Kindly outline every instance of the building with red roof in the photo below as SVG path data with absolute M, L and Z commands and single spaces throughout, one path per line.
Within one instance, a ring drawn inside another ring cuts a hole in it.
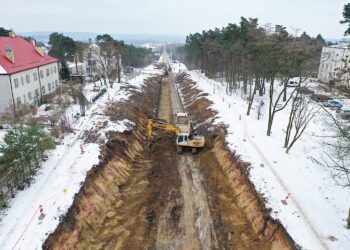
M 22 105 L 38 105 L 42 99 L 43 95 L 53 92 L 59 85 L 58 60 L 46 54 L 43 48 L 36 46 L 34 42 L 33 43 L 29 42 L 22 38 L 17 36 L 11 32 L 9 37 L 0 37 L 0 114 L 4 113 L 9 109 L 16 110 L 20 109 Z

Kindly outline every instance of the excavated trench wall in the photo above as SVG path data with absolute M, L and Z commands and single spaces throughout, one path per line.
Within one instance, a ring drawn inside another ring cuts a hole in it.
M 220 213 L 216 218 L 224 228 L 222 229 L 222 233 L 219 237 L 225 244 L 233 249 L 273 249 L 277 250 L 286 249 L 298 249 L 298 247 L 280 222 L 270 217 L 270 212 L 265 206 L 263 200 L 249 179 L 248 163 L 243 162 L 229 150 L 225 141 L 226 130 L 224 126 L 213 126 L 212 123 L 206 123 L 210 118 L 215 117 L 216 113 L 210 108 L 211 102 L 204 97 L 207 96 L 196 88 L 196 83 L 191 80 L 187 74 L 184 73 L 177 76 L 175 80 L 180 86 L 181 95 L 187 110 L 191 115 L 191 118 L 198 124 L 204 124 L 200 130 L 207 135 L 207 149 L 203 151 L 201 157 L 199 157 L 200 165 L 200 169 L 207 181 L 205 185 L 209 199 L 210 206 L 213 214 Z M 261 239 L 265 239 L 265 245 L 255 243 L 245 232 L 249 232 L 248 228 L 252 229 L 254 233 Z M 241 216 L 232 216 L 233 213 Z
M 150 240 L 156 232 L 154 228 L 155 221 L 154 210 L 155 202 L 150 202 L 158 196 L 160 188 L 156 185 L 161 185 L 156 180 L 150 184 L 150 179 L 155 179 L 154 159 L 145 150 L 145 137 L 146 131 L 144 127 L 148 117 L 152 115 L 154 109 L 158 104 L 159 88 L 159 78 L 155 77 L 147 80 L 141 92 L 134 89 L 131 100 L 123 104 L 113 105 L 107 109 L 112 121 L 126 118 L 137 124 L 132 132 L 110 134 L 109 142 L 102 149 L 101 163 L 90 171 L 83 186 L 75 197 L 74 202 L 55 231 L 51 234 L 43 245 L 43 249 L 143 249 L 145 245 L 151 245 Z
M 83 186 L 75 198 L 72 206 L 62 220 L 55 232 L 51 234 L 43 245 L 44 249 L 163 249 L 159 243 L 162 238 L 170 242 L 186 231 L 181 226 L 181 218 L 186 211 L 182 189 L 183 184 L 178 167 L 184 157 L 193 157 L 190 161 L 200 174 L 213 222 L 213 232 L 217 240 L 217 245 L 204 246 L 204 249 L 279 249 L 296 249 L 294 242 L 280 223 L 272 219 L 248 177 L 247 164 L 242 162 L 228 150 L 224 140 L 225 128 L 206 123 L 201 129 L 208 139 L 208 147 L 195 156 L 178 157 L 175 152 L 174 136 L 165 132 L 156 132 L 156 139 L 151 151 L 145 147 L 145 126 L 147 117 L 154 115 L 154 108 L 159 106 L 160 78 L 155 77 L 147 80 L 141 92 L 136 90 L 129 102 L 110 107 L 107 111 L 113 120 L 129 119 L 136 124 L 132 132 L 111 134 L 108 142 L 102 149 L 101 163 L 90 171 Z M 176 81 L 180 83 L 186 107 L 192 118 L 199 124 L 216 115 L 210 108 L 210 102 L 195 88 L 195 84 L 184 75 L 179 75 Z M 188 224 L 195 227 L 197 223 Z

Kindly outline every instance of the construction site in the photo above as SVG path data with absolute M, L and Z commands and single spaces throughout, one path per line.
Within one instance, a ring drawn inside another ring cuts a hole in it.
M 174 74 L 165 61 L 154 66 L 159 68 L 166 67 L 166 72 L 146 79 L 140 91 L 130 89 L 133 93 L 129 100 L 123 103 L 109 105 L 105 111 L 112 121 L 127 119 L 136 124 L 132 130 L 121 133 L 109 133 L 109 142 L 101 147 L 100 164 L 90 170 L 80 190 L 75 196 L 73 203 L 55 231 L 49 235 L 43 245 L 44 249 L 206 249 L 259 249 L 264 250 L 299 249 L 280 222 L 271 218 L 269 210 L 265 207 L 263 199 L 255 189 L 248 176 L 249 163 L 244 162 L 227 148 L 225 137 L 227 132 L 225 126 L 214 125 L 216 113 L 210 107 L 210 102 L 195 86 L 185 73 Z M 180 127 L 179 120 L 189 124 L 187 128 Z
M 318 5 L 309 1 L 156 1 L 49 1 L 7 1 L 4 9 L 17 11 L 3 11 L 0 35 L 0 250 L 72 250 L 288 250 L 350 250 L 350 50 L 350 3 L 346 1 L 319 1 Z

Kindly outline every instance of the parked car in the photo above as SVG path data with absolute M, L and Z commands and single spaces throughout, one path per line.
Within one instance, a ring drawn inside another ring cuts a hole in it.
M 287 83 L 287 87 L 298 87 L 299 86 L 299 82 L 297 81 L 291 80 Z
M 337 111 L 337 115 L 339 118 L 346 119 L 350 119 L 350 107 L 349 105 L 345 105 L 347 106 L 344 106 L 338 109 L 340 110 Z
M 323 105 L 326 107 L 335 108 L 341 108 L 342 104 L 340 100 L 333 99 L 331 100 L 325 101 Z

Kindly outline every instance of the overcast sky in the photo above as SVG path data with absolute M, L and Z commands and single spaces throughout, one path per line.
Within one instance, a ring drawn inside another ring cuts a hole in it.
M 257 17 L 261 25 L 268 23 L 279 24 L 289 27 L 297 28 L 314 36 L 320 33 L 327 38 L 341 38 L 346 26 L 338 24 L 342 17 L 343 5 L 350 1 L 342 0 L 171 0 L 44 0 L 7 0 L 1 0 L 2 4 L 0 19 L 0 26 L 11 28 L 18 32 L 43 31 L 74 31 L 121 34 L 179 34 L 183 35 L 217 27 L 221 28 L 229 23 L 239 22 L 241 16 L 248 17 Z

